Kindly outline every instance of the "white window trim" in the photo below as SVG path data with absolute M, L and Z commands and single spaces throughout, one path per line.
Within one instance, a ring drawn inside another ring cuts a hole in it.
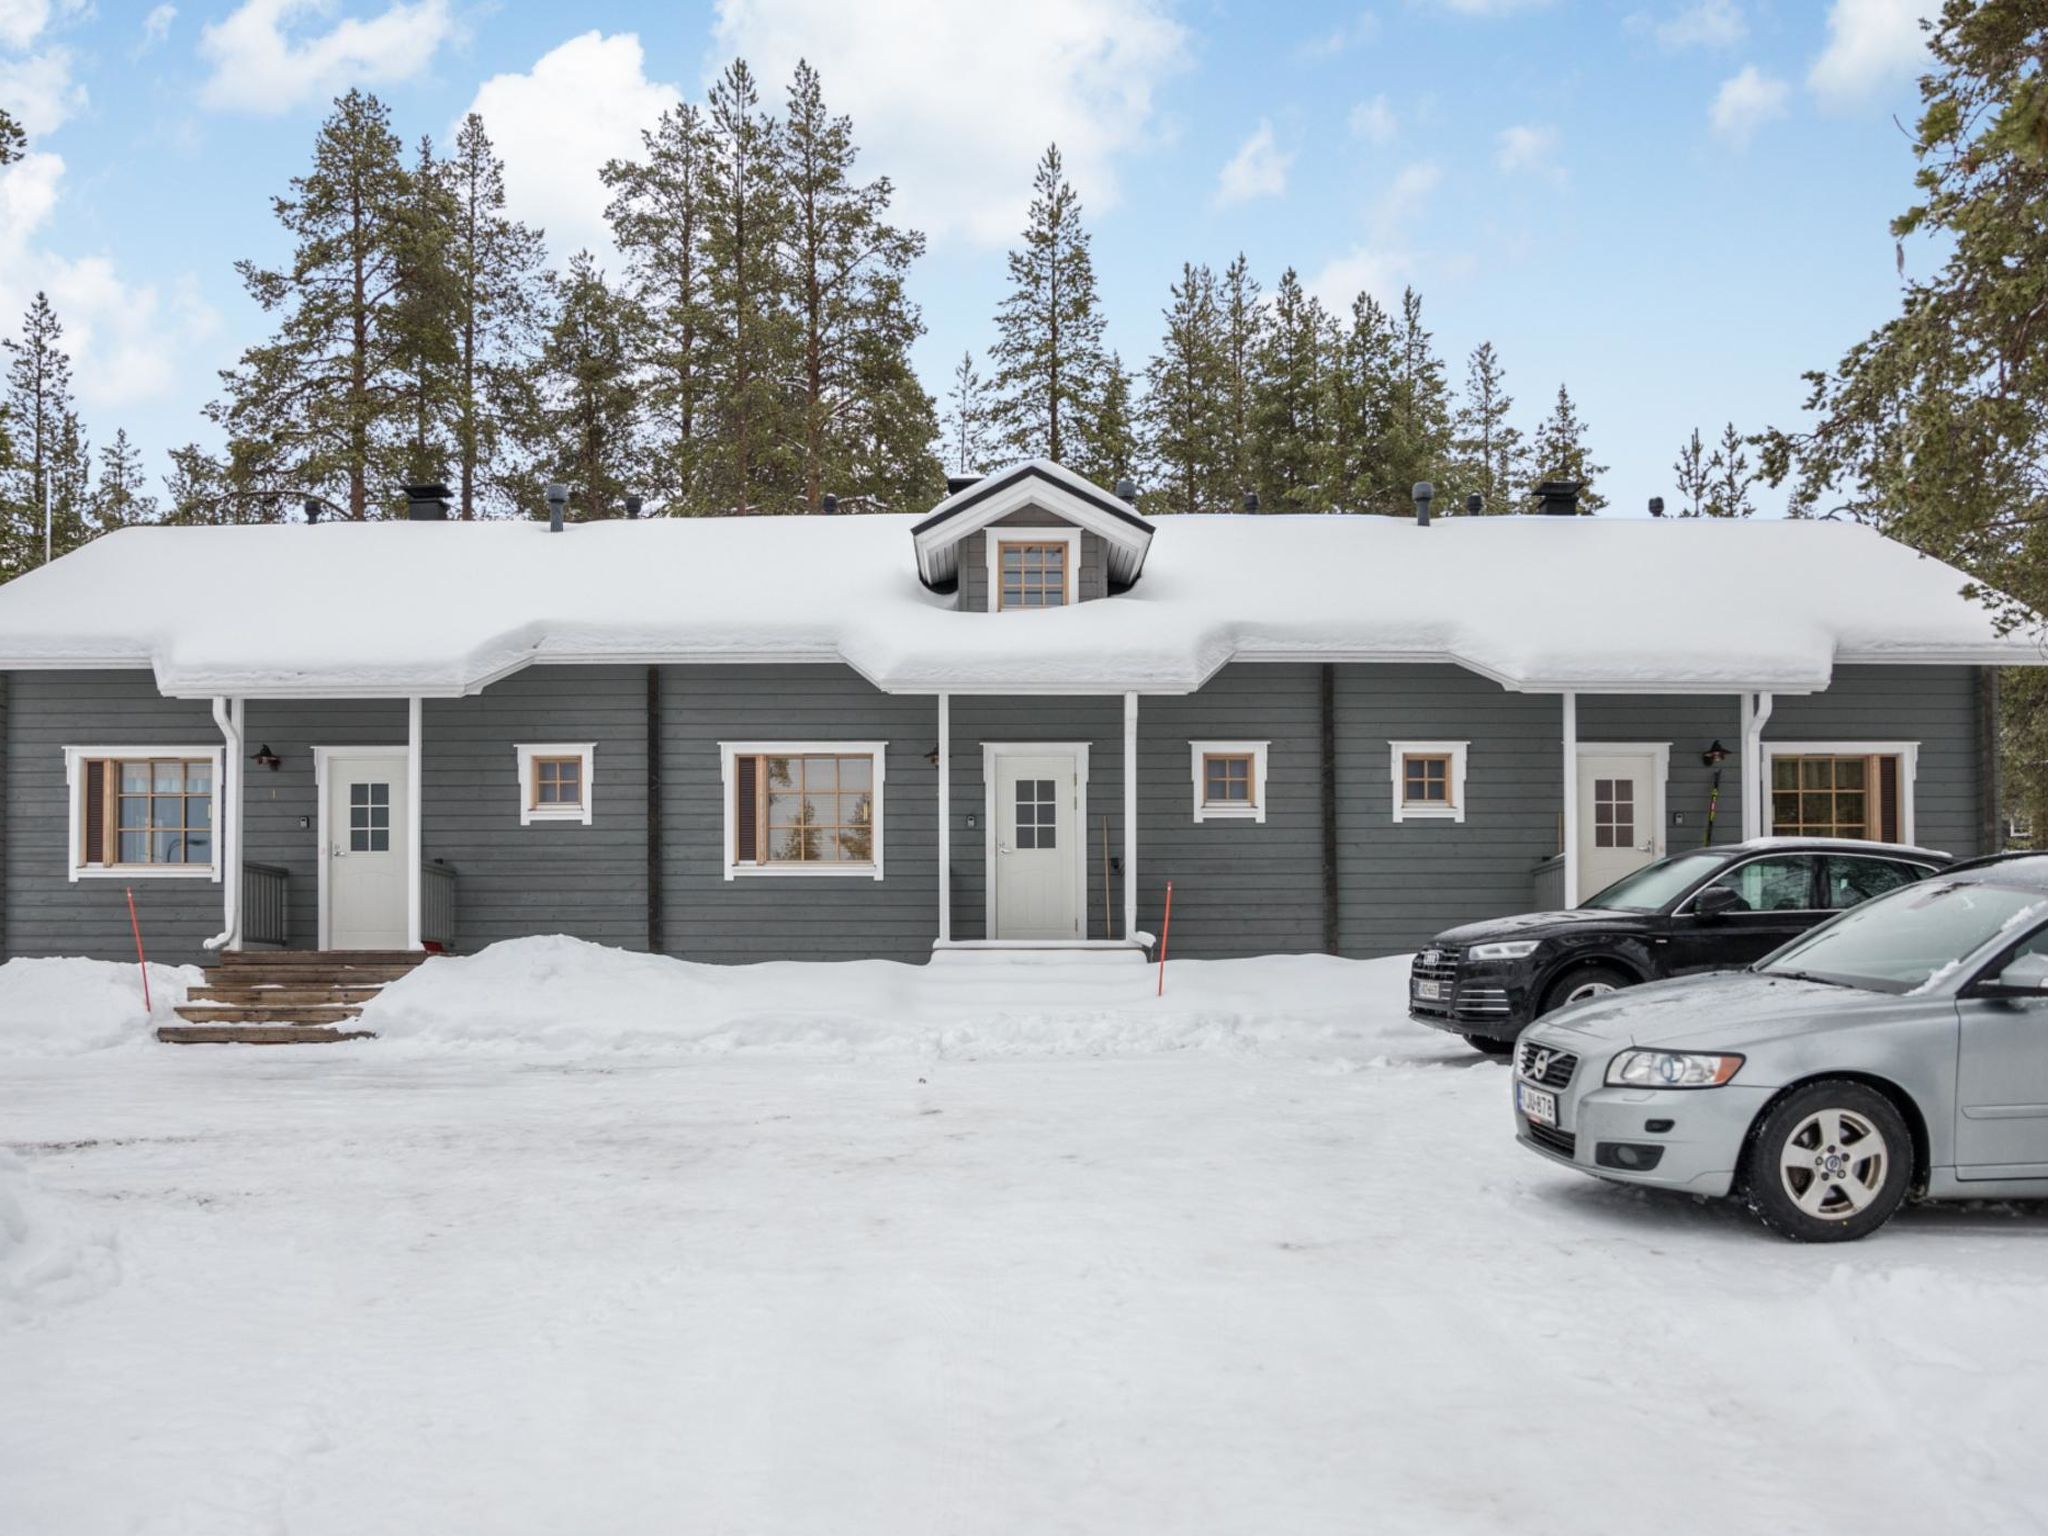
M 1071 606 L 1077 601 L 1081 552 L 1081 531 L 1078 527 L 990 524 L 985 531 L 985 559 L 988 575 L 988 612 L 1028 612 L 1045 611 L 1030 609 L 1009 610 L 1001 608 L 1000 548 L 1002 543 L 1062 543 L 1066 548 L 1062 606 Z
M 515 747 L 519 778 L 520 824 L 524 826 L 539 823 L 569 823 L 592 824 L 594 792 L 594 742 L 520 744 Z M 580 759 L 582 793 L 580 806 L 541 807 L 533 804 L 533 765 L 537 758 L 573 758 Z
M 1760 798 L 1758 826 L 1768 836 L 1773 822 L 1770 799 L 1775 759 L 1780 756 L 1894 756 L 1900 759 L 1899 812 L 1898 844 L 1917 844 L 1915 797 L 1919 741 L 1812 741 L 1772 740 L 1761 742 L 1763 760 L 1759 782 L 1753 787 Z
M 1397 823 L 1408 820 L 1449 820 L 1461 823 L 1467 818 L 1465 793 L 1468 741 L 1394 740 L 1389 743 L 1391 750 L 1392 819 Z M 1409 755 L 1447 756 L 1450 760 L 1449 788 L 1450 804 L 1442 806 L 1404 803 L 1403 759 Z
M 1246 740 L 1195 740 L 1190 742 L 1193 810 L 1193 820 L 1198 823 L 1210 820 L 1248 820 L 1263 824 L 1266 819 L 1266 788 L 1269 742 Z M 1252 803 L 1248 805 L 1232 803 L 1206 804 L 1205 798 L 1204 758 L 1211 755 L 1248 756 L 1252 757 Z
M 721 764 L 724 878 L 867 878 L 877 881 L 884 879 L 884 789 L 887 741 L 742 741 L 720 742 Z M 736 759 L 742 756 L 793 756 L 810 755 L 869 755 L 873 761 L 872 830 L 875 853 L 872 864 L 848 863 L 768 863 L 740 864 L 737 859 L 737 827 L 733 812 L 736 789 Z
M 68 808 L 66 861 L 69 881 L 97 879 L 207 879 L 217 883 L 222 879 L 220 822 L 223 749 L 218 742 L 211 746 L 172 745 L 64 746 Z M 83 864 L 83 763 L 103 758 L 204 760 L 212 764 L 213 790 L 212 858 L 209 865 L 107 864 L 94 866 Z

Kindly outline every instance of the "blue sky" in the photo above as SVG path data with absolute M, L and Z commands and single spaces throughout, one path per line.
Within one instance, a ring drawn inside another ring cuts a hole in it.
M 1168 287 L 1188 258 L 1220 266 L 1242 248 L 1267 286 L 1290 264 L 1331 304 L 1415 284 L 1456 379 L 1473 344 L 1494 340 L 1526 426 L 1567 381 L 1589 423 L 1616 512 L 1671 493 L 1670 464 L 1685 433 L 1795 421 L 1806 368 L 1825 366 L 1896 307 L 1897 280 L 1887 222 L 1911 197 L 1910 124 L 1924 0 L 1377 0 L 1373 5 L 1087 0 L 980 6 L 931 0 L 726 0 L 716 5 L 436 0 L 0 0 L 0 100 L 32 129 L 31 158 L 0 174 L 0 332 L 9 333 L 34 288 L 49 288 L 76 345 L 80 393 L 96 442 L 125 425 L 160 471 L 164 449 L 210 434 L 200 415 L 220 369 L 267 328 L 231 270 L 236 257 L 284 258 L 268 203 L 306 163 L 312 134 L 334 93 L 356 83 L 388 99 L 402 134 L 442 137 L 474 106 L 499 140 L 517 210 L 546 227 L 558 255 L 604 240 L 594 167 L 738 52 L 779 88 L 796 56 L 811 58 L 835 107 L 852 113 L 870 170 L 893 176 L 903 217 L 932 236 L 913 283 L 930 327 L 918 360 L 934 394 L 963 348 L 984 349 L 1037 153 L 1057 138 L 1086 204 L 1112 343 L 1136 366 L 1151 351 Z

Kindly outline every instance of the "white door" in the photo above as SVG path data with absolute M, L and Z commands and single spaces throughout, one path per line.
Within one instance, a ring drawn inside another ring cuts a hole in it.
M 990 937 L 1002 940 L 1065 940 L 1085 938 L 1082 930 L 1080 777 L 1078 753 L 1067 749 L 999 751 L 994 757 L 992 822 L 994 837 Z
M 1664 854 L 1664 785 L 1668 748 L 1621 746 L 1581 746 L 1578 764 L 1579 893 L 1587 897 Z
M 404 949 L 408 940 L 406 859 L 408 846 L 407 754 L 402 750 L 335 751 L 326 755 L 325 796 L 326 863 L 324 945 L 333 949 Z

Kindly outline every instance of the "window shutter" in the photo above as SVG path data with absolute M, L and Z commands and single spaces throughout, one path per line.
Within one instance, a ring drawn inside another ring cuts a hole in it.
M 736 758 L 736 803 L 733 810 L 736 820 L 736 861 L 740 863 L 758 863 L 758 757 L 747 755 Z
M 1879 788 L 1878 804 L 1879 814 L 1876 836 L 1880 841 L 1893 842 L 1899 841 L 1899 781 L 1900 759 L 1894 756 L 1885 756 L 1875 759 Z
M 88 760 L 85 764 L 83 855 L 83 864 L 97 865 L 106 863 L 106 834 L 107 812 L 106 781 L 110 764 L 104 760 Z

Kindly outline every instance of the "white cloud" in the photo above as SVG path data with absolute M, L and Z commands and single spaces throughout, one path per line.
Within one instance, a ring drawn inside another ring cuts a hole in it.
M 1422 264 L 1415 251 L 1413 227 L 1442 179 L 1441 168 L 1432 161 L 1411 162 L 1397 173 L 1370 213 L 1368 239 L 1328 262 L 1305 281 L 1307 290 L 1335 312 L 1347 313 L 1359 292 L 1368 292 L 1385 304 L 1391 304 Z
M 1031 169 L 1049 142 L 1059 144 L 1067 174 L 1093 215 L 1112 207 L 1119 197 L 1117 162 L 1158 138 L 1155 94 L 1161 81 L 1188 64 L 1188 38 L 1164 0 L 1049 0 L 1045 3 L 981 6 L 938 0 L 718 0 L 712 63 L 743 55 L 778 95 L 799 56 L 817 67 L 829 106 L 853 117 L 867 173 L 886 172 L 897 185 L 897 216 L 934 237 L 957 235 L 992 245 L 1014 241 L 1028 206 Z
M 159 44 L 168 36 L 171 26 L 177 15 L 176 6 L 166 3 L 154 6 L 147 14 L 143 22 L 143 41 L 145 48 Z
M 1259 198 L 1283 195 L 1293 154 L 1280 150 L 1270 120 L 1261 119 L 1256 129 L 1221 170 L 1214 200 L 1216 206 L 1225 207 Z
M 1645 13 L 1632 14 L 1627 21 L 1628 30 L 1648 33 L 1665 50 L 1678 51 L 1690 48 L 1726 48 L 1739 42 L 1748 34 L 1747 22 L 1740 7 L 1732 0 L 1698 0 L 1659 20 Z
M 507 200 L 515 216 L 544 228 L 552 251 L 560 260 L 582 247 L 601 254 L 613 250 L 603 212 L 609 196 L 598 173 L 608 159 L 636 157 L 642 152 L 640 134 L 680 99 L 677 87 L 647 79 L 640 38 L 628 32 L 607 37 L 594 30 L 563 43 L 539 59 L 528 73 L 498 75 L 482 83 L 470 109 L 482 117 L 497 151 L 505 161 Z
M 1565 173 L 1553 160 L 1559 143 L 1559 132 L 1554 126 L 1541 124 L 1512 125 L 1497 136 L 1496 165 L 1506 175 L 1534 175 L 1558 181 L 1565 180 Z
M 27 134 L 37 136 L 53 132 L 86 102 L 86 91 L 71 78 L 71 55 L 62 47 L 53 47 L 36 54 L 0 60 L 0 104 L 4 104 Z
M 1375 144 L 1386 144 L 1396 136 L 1398 129 L 1396 117 L 1385 95 L 1379 94 L 1368 100 L 1355 104 L 1349 116 L 1349 129 L 1353 137 Z
M 1919 21 L 1939 11 L 1937 0 L 1835 0 L 1828 16 L 1828 42 L 1808 73 L 1807 85 L 1830 106 L 1849 106 L 1878 87 L 1915 72 L 1926 58 L 1926 38 Z
M 178 285 L 167 302 L 157 285 L 128 283 L 106 256 L 70 258 L 52 253 L 40 242 L 58 207 L 65 166 L 60 155 L 35 151 L 0 173 L 0 329 L 11 333 L 36 291 L 46 291 L 62 322 L 81 401 L 88 408 L 112 408 L 173 395 L 198 346 L 216 329 L 217 319 L 189 284 Z
M 50 13 L 49 0 L 0 0 L 0 45 L 16 49 L 26 49 L 34 42 L 48 22 Z
M 1769 121 L 1786 115 L 1790 88 L 1784 81 L 1763 74 L 1752 64 L 1722 84 L 1709 110 L 1710 125 L 1717 135 L 1740 147 L 1747 145 L 1759 127 Z
M 370 19 L 345 17 L 323 31 L 309 31 L 295 24 L 328 15 L 330 0 L 246 0 L 223 20 L 203 27 L 198 48 L 213 70 L 200 90 L 203 105 L 222 110 L 274 116 L 349 88 L 411 79 L 425 71 L 438 47 L 452 35 L 455 26 L 448 0 L 396 0 Z
M 1370 40 L 1377 34 L 1378 26 L 1377 16 L 1367 11 L 1304 44 L 1300 50 L 1303 55 L 1313 58 L 1326 58 L 1338 56 Z

